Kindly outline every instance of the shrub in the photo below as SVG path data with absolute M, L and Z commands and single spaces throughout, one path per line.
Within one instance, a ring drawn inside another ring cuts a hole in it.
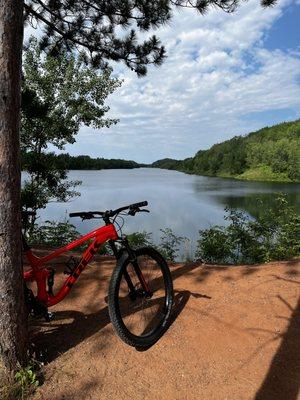
M 285 195 L 279 195 L 276 199 L 274 207 L 267 209 L 255 219 L 250 218 L 245 212 L 235 210 L 228 208 L 225 209 L 226 215 L 224 218 L 230 223 L 225 227 L 215 226 L 199 231 L 200 237 L 197 243 L 196 257 L 200 258 L 206 262 L 213 263 L 224 263 L 228 264 L 249 263 L 256 263 L 293 258 L 300 255 L 300 217 L 289 204 Z
M 230 242 L 228 240 L 228 236 L 225 228 L 220 226 L 215 226 L 208 229 L 199 231 L 200 235 L 200 241 L 199 239 L 195 255 L 195 258 L 202 260 L 209 263 L 223 263 L 232 258 L 232 250 Z
M 41 244 L 49 246 L 58 247 L 63 246 L 77 239 L 80 235 L 75 226 L 66 221 L 65 222 L 45 221 L 45 223 L 39 226 L 35 225 L 33 230 L 30 231 L 28 239 L 31 244 Z
M 169 261 L 174 262 L 179 256 L 179 247 L 185 239 L 184 237 L 176 236 L 170 228 L 166 228 L 164 229 L 160 229 L 160 230 L 162 234 L 160 239 L 160 243 L 157 247 L 157 250 L 161 252 L 164 257 Z
M 153 246 L 153 244 L 151 240 L 152 233 L 146 232 L 147 231 L 143 231 L 141 232 L 135 232 L 131 234 L 128 234 L 127 237 L 129 243 L 132 248 L 135 248 L 147 246 Z
M 29 242 L 33 245 L 45 245 L 51 247 L 58 247 L 63 246 L 80 237 L 80 233 L 76 230 L 75 226 L 66 221 L 64 222 L 46 221 L 45 223 L 39 226 L 34 224 L 34 229 L 29 232 L 28 235 Z M 170 261 L 175 261 L 179 255 L 179 246 L 185 238 L 176 236 L 170 228 L 168 228 L 159 230 L 162 231 L 161 242 L 158 246 L 154 245 L 151 239 L 152 233 L 144 231 L 140 232 L 135 232 L 127 235 L 128 243 L 134 248 L 149 246 L 154 247 L 163 254 L 166 259 Z M 112 254 L 110 247 L 106 244 L 100 249 L 100 254 Z M 88 245 L 84 244 L 76 248 L 79 250 L 83 250 Z
M 44 378 L 42 376 L 41 365 L 34 360 L 31 360 L 28 366 L 21 368 L 16 372 L 14 376 L 8 376 L 5 372 L 0 369 L 0 396 L 1 400 L 25 400 L 30 398 L 34 393 L 36 389 L 40 384 L 40 379 Z

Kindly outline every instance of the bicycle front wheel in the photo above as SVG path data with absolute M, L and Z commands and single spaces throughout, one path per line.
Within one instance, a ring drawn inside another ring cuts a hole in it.
M 150 247 L 145 247 L 134 251 L 135 255 L 135 260 L 131 261 L 127 252 L 123 253 L 123 255 L 118 261 L 111 278 L 109 290 L 108 303 L 109 312 L 112 323 L 118 335 L 125 343 L 138 348 L 151 346 L 160 338 L 169 325 L 173 300 L 173 288 L 171 275 L 167 264 L 163 257 L 154 249 Z

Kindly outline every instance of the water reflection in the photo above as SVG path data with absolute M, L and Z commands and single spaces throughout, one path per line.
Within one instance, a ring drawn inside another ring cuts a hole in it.
M 289 200 L 300 211 L 300 184 L 280 184 L 240 181 L 229 179 L 211 178 L 185 174 L 175 171 L 142 168 L 134 170 L 71 171 L 69 175 L 70 179 L 83 181 L 82 186 L 78 189 L 81 193 L 80 197 L 66 204 L 62 203 L 52 203 L 40 212 L 40 222 L 47 219 L 54 220 L 61 220 L 68 219 L 68 212 L 112 209 L 135 202 L 145 200 L 149 201 L 150 214 L 139 214 L 135 217 L 126 217 L 124 231 L 129 232 L 146 230 L 153 233 L 153 238 L 157 241 L 160 236 L 159 228 L 170 227 L 178 235 L 190 237 L 193 241 L 193 247 L 198 236 L 198 231 L 213 224 L 224 224 L 224 207 L 229 206 L 245 210 L 252 215 L 257 215 L 261 210 L 261 205 L 257 199 L 265 200 L 270 207 L 277 193 L 282 192 L 287 193 Z M 79 231 L 83 233 L 99 225 L 99 221 L 83 221 L 77 218 L 71 220 Z
M 275 201 L 278 194 L 282 193 L 286 194 L 289 202 L 294 206 L 298 213 L 300 213 L 300 185 L 298 184 L 275 183 L 269 182 L 255 182 L 239 181 L 231 179 L 209 178 L 210 182 L 195 181 L 194 189 L 201 196 L 204 190 L 209 196 L 211 196 L 224 207 L 232 207 L 232 208 L 244 210 L 254 217 L 258 216 L 263 211 L 262 207 L 269 208 L 274 207 Z

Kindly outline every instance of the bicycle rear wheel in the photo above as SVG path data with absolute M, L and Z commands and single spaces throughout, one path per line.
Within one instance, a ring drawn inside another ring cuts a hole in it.
M 132 262 L 126 251 L 118 261 L 111 278 L 109 290 L 108 303 L 109 312 L 112 323 L 119 337 L 126 343 L 135 347 L 148 347 L 154 344 L 162 335 L 169 325 L 173 299 L 173 288 L 171 275 L 167 264 L 163 257 L 154 249 L 150 247 L 146 247 L 135 250 L 136 261 Z

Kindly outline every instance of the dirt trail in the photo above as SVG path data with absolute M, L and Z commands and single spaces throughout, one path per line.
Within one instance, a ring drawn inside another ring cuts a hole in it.
M 34 400 L 119 400 L 123 399 L 222 400 L 300 400 L 300 262 L 272 263 L 260 266 L 220 267 L 191 264 L 177 264 L 171 267 L 174 280 L 175 295 L 174 322 L 162 339 L 148 351 L 140 352 L 123 344 L 115 334 L 109 320 L 106 301 L 108 283 L 113 261 L 102 258 L 87 268 L 67 299 L 53 309 L 57 318 L 49 325 L 44 324 L 32 327 L 32 337 L 38 348 L 44 350 L 46 381 L 34 395 Z

